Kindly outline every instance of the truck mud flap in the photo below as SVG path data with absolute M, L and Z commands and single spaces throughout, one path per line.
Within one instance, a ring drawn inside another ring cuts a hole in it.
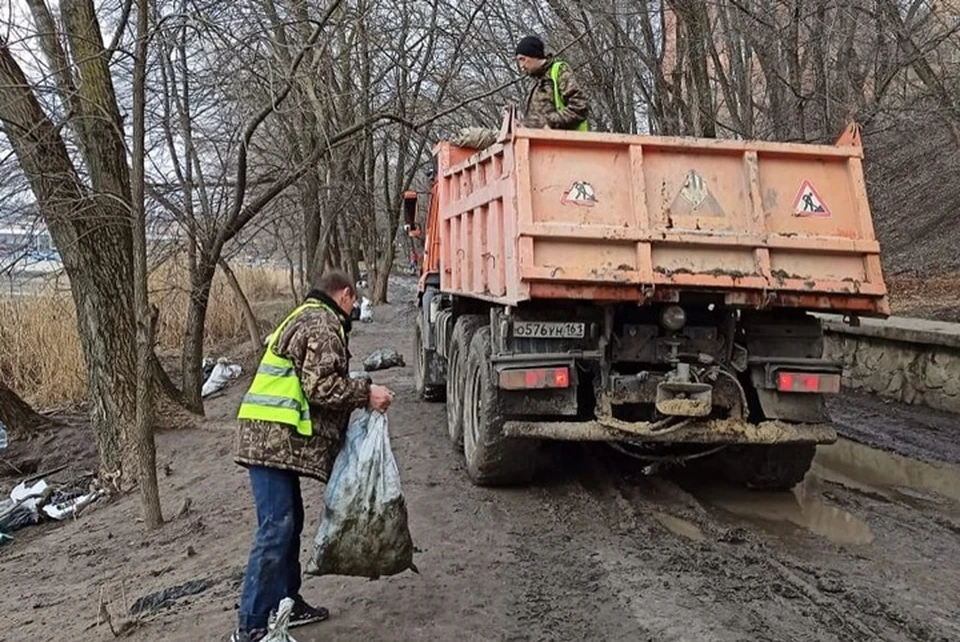
M 625 422 L 617 422 L 617 429 L 599 421 L 577 422 L 543 422 L 509 421 L 504 424 L 503 432 L 508 437 L 545 439 L 567 441 L 626 441 L 660 443 L 738 444 L 778 444 L 801 443 L 830 444 L 837 441 L 837 432 L 828 424 L 796 424 L 773 420 L 754 424 L 738 420 L 719 420 L 691 421 L 680 427 L 659 433 L 643 430 L 648 424 L 629 424 Z

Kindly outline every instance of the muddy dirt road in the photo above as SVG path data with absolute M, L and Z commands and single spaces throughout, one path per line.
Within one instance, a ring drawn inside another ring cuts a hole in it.
M 958 418 L 856 397 L 844 398 L 835 408 L 844 431 L 878 450 L 848 440 L 820 451 L 814 473 L 792 493 L 756 494 L 731 487 L 690 468 L 648 475 L 633 461 L 603 446 L 560 446 L 550 449 L 551 469 L 527 490 L 494 491 L 472 487 L 447 440 L 443 406 L 414 400 L 410 367 L 374 374 L 400 394 L 390 413 L 391 437 L 404 480 L 420 572 L 372 582 L 340 578 L 306 578 L 304 595 L 331 608 L 332 620 L 294 631 L 298 642 L 338 640 L 539 640 L 772 641 L 960 640 L 960 473 L 956 467 L 960 429 Z M 23 530 L 15 543 L 0 549 L 0 640 L 113 640 L 106 624 L 96 625 L 100 601 L 119 627 L 137 598 L 187 583 L 189 595 L 140 614 L 128 639 L 144 641 L 209 641 L 225 639 L 234 623 L 239 578 L 253 531 L 253 510 L 243 471 L 231 463 L 232 415 L 246 379 L 210 405 L 206 429 L 163 433 L 159 438 L 162 493 L 170 517 L 186 496 L 192 497 L 192 510 L 155 533 L 144 533 L 137 522 L 137 497 L 131 496 L 101 507 L 60 528 Z M 358 326 L 351 346 L 358 363 L 376 347 L 398 347 L 412 363 L 409 309 L 378 309 L 376 323 Z M 304 556 L 315 529 L 323 488 L 306 484 L 309 522 L 304 540 Z

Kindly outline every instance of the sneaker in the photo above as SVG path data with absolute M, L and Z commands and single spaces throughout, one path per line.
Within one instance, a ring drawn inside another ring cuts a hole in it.
M 329 613 L 328 609 L 321 607 L 313 607 L 301 599 L 294 603 L 289 622 L 289 628 L 294 628 L 310 624 L 324 621 L 329 618 Z
M 258 629 L 248 632 L 237 629 L 230 638 L 230 642 L 258 642 L 266 636 L 268 630 Z

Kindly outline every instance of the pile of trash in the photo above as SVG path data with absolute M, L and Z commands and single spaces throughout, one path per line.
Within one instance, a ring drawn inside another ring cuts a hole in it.
M 405 367 L 405 362 L 403 356 L 397 350 L 383 348 L 375 351 L 364 360 L 363 365 L 366 372 L 389 369 L 395 367 Z
M 91 492 L 73 491 L 65 489 L 54 490 L 44 479 L 34 481 L 26 480 L 17 485 L 11 492 L 8 498 L 0 501 L 0 543 L 12 539 L 8 534 L 24 527 L 37 524 L 44 520 L 62 521 L 75 516 L 85 507 L 99 499 L 106 494 L 103 490 L 95 490 Z

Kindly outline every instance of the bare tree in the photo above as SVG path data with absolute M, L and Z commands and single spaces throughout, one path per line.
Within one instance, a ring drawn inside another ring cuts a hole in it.
M 46 61 L 56 81 L 58 97 L 69 115 L 65 124 L 77 142 L 88 184 L 84 182 L 68 151 L 63 125 L 56 123 L 41 105 L 38 95 L 4 40 L 0 40 L 0 119 L 64 262 L 70 280 L 88 372 L 93 425 L 98 443 L 103 476 L 119 480 L 132 469 L 125 446 L 136 417 L 136 378 L 134 338 L 130 212 L 130 182 L 122 124 L 108 65 L 109 53 L 104 44 L 92 0 L 66 0 L 61 3 L 62 33 L 56 26 L 44 2 L 30 2 Z M 64 35 L 68 48 L 60 46 Z
M 154 379 L 152 369 L 154 326 L 148 291 L 147 226 L 145 203 L 145 190 L 146 84 L 147 72 L 149 0 L 136 0 L 137 19 L 133 87 L 133 131 L 131 189 L 131 209 L 133 248 L 133 266 L 134 316 L 136 324 L 136 418 L 134 442 L 135 454 L 138 465 L 138 478 L 145 523 L 148 528 L 157 528 L 163 523 L 156 468 L 156 451 L 154 435 Z

